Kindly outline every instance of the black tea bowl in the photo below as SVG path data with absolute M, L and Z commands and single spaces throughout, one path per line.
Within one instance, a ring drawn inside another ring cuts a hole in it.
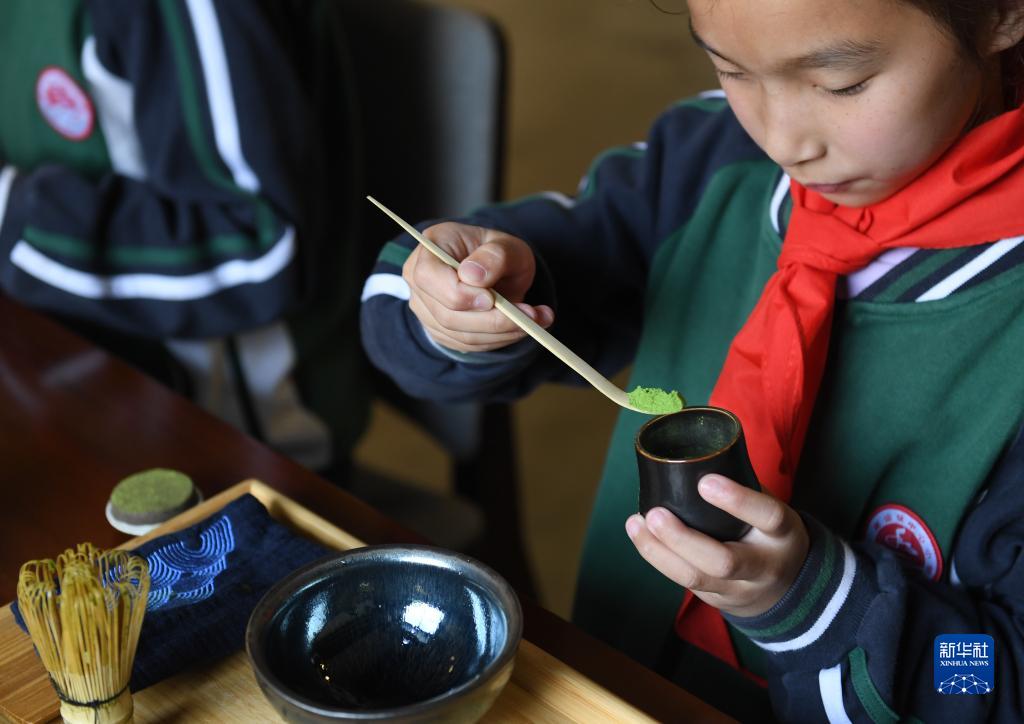
M 277 712 L 288 722 L 388 721 L 403 722 L 475 722 L 488 710 L 509 679 L 523 628 L 520 604 L 511 586 L 493 570 L 469 557 L 439 548 L 410 545 L 386 545 L 358 548 L 309 564 L 272 586 L 254 609 L 247 626 L 246 649 L 259 685 Z

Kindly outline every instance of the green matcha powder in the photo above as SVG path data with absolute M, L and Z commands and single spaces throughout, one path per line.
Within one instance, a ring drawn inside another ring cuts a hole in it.
M 629 401 L 633 406 L 651 414 L 665 414 L 680 411 L 685 405 L 685 400 L 675 391 L 667 392 L 659 388 L 638 386 L 628 393 Z
M 175 470 L 156 468 L 133 474 L 121 481 L 112 491 L 111 504 L 119 510 L 133 514 L 139 514 L 168 509 L 185 504 L 193 494 L 193 482 L 188 476 Z

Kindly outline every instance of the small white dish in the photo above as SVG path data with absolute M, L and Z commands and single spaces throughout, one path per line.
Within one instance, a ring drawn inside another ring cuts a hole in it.
M 143 524 L 132 524 L 117 520 L 112 513 L 112 504 L 108 499 L 105 509 L 105 516 L 111 526 L 117 530 L 130 535 L 136 536 L 145 535 L 163 523 Z M 194 505 L 201 503 L 204 499 L 202 491 L 196 486 L 196 500 Z

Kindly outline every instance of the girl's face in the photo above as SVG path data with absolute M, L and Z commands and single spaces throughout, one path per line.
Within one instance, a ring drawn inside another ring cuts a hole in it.
M 934 19 L 908 3 L 882 0 L 689 0 L 693 33 L 711 58 L 734 112 L 747 132 L 792 178 L 841 206 L 862 206 L 885 199 L 924 171 L 954 142 L 977 113 L 995 113 L 999 103 L 998 71 L 986 70 L 966 56 L 964 50 Z

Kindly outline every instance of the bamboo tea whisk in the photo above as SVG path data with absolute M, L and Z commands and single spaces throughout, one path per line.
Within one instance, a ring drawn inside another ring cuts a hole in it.
M 29 561 L 20 570 L 17 592 L 19 608 L 35 646 L 61 701 L 61 715 L 66 723 L 118 724 L 132 720 L 133 704 L 128 686 L 146 605 L 150 582 L 147 562 L 142 558 L 120 550 L 104 551 L 84 542 L 53 559 Z

